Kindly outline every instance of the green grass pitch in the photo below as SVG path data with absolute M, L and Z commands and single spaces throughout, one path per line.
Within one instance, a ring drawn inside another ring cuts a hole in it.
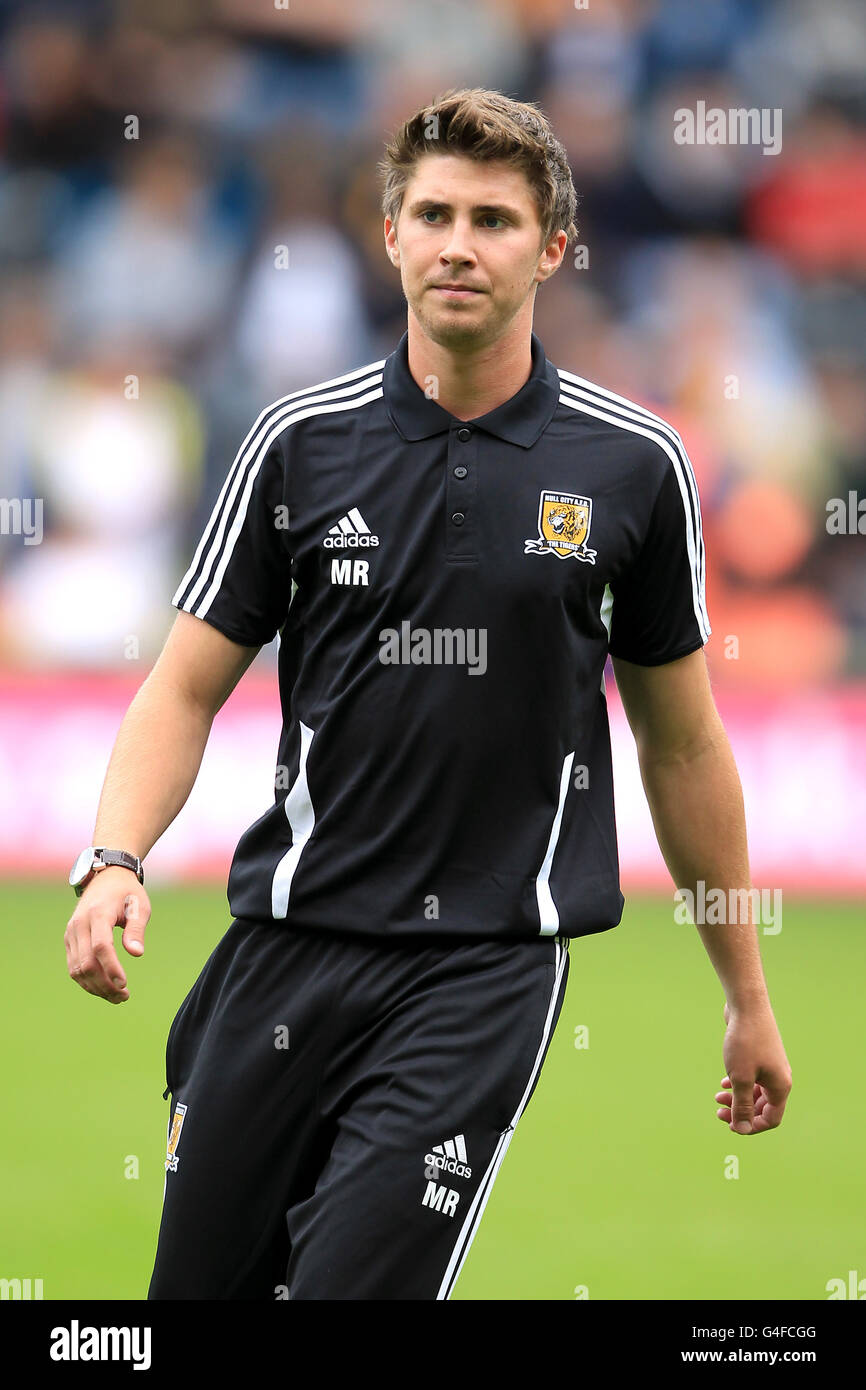
M 783 1125 L 773 1133 L 739 1138 L 716 1119 L 714 1095 L 722 1075 L 723 997 L 695 929 L 674 924 L 672 900 L 633 898 L 617 930 L 573 942 L 566 1002 L 537 1090 L 516 1132 L 453 1297 L 457 1299 L 573 1300 L 583 1288 L 591 1299 L 826 1299 L 828 1279 L 866 1276 L 866 1221 L 861 1193 L 866 1120 L 861 1100 L 866 939 L 863 906 L 818 901 L 784 904 L 782 931 L 760 937 L 771 997 L 793 1072 L 794 1086 Z M 230 919 L 222 888 L 154 888 L 145 955 L 139 962 L 123 954 L 132 999 L 118 1008 L 86 996 L 67 977 L 62 937 L 73 899 L 63 885 L 6 884 L 2 891 L 4 1111 L 0 1277 L 42 1279 L 45 1299 L 142 1299 L 147 1291 L 162 1200 L 167 1102 L 162 1100 L 165 1039 L 174 1013 Z M 582 1026 L 589 1046 L 575 1047 Z

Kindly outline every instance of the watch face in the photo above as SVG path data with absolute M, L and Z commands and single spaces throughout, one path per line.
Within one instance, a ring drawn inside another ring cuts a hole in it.
M 73 887 L 80 883 L 87 875 L 92 867 L 95 855 L 95 850 L 93 846 L 83 850 L 76 860 L 70 873 L 69 882 Z

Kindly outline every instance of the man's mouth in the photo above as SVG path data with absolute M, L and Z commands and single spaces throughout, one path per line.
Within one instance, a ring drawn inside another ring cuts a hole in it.
M 444 298 L 457 301 L 468 299 L 482 292 L 468 287 L 455 285 L 440 285 L 432 287 Z

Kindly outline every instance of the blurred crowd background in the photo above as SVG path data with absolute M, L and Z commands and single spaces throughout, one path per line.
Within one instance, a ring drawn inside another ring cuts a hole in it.
M 136 0 L 0 3 L 0 498 L 43 498 L 43 541 L 0 535 L 0 668 L 110 670 L 153 660 L 174 616 L 169 604 L 241 440 L 262 408 L 278 397 L 391 353 L 407 323 L 399 276 L 385 256 L 376 166 L 386 137 L 418 107 L 450 87 L 485 85 L 540 104 L 568 152 L 579 197 L 578 245 L 536 300 L 535 328 L 553 362 L 658 410 L 682 432 L 698 477 L 704 510 L 713 679 L 724 686 L 806 688 L 866 677 L 866 537 L 828 532 L 828 502 L 866 496 L 866 25 L 862 0 L 587 0 L 237 0 Z M 770 156 L 758 145 L 677 145 L 673 113 L 697 106 L 782 110 L 782 151 Z

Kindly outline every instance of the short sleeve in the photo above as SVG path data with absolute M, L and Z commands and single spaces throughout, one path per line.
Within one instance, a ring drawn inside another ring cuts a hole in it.
M 257 435 L 252 430 L 233 463 L 189 567 L 172 600 L 174 606 L 207 621 L 238 644 L 258 647 L 269 643 L 284 624 L 291 599 L 291 565 L 283 455 L 279 438 L 269 439 L 266 423 Z
M 640 665 L 655 666 L 685 656 L 704 645 L 711 632 L 705 599 L 705 562 L 698 491 L 688 458 L 680 446 L 667 466 L 653 506 L 645 539 L 633 564 L 611 585 L 612 603 L 609 648 L 611 655 Z

